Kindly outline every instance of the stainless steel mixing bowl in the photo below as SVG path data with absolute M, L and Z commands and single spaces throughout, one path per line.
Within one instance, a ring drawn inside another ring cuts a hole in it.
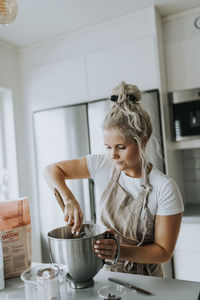
M 102 227 L 98 225 L 90 224 L 83 224 L 81 231 L 81 237 L 75 239 L 71 232 L 71 228 L 68 226 L 57 228 L 53 230 L 48 233 L 48 242 L 49 250 L 51 258 L 54 263 L 67 265 L 69 272 L 73 282 L 85 282 L 91 280 L 98 272 L 102 267 L 105 262 L 96 255 L 93 249 L 93 245 L 97 239 L 108 238 L 106 228 Z M 114 237 L 116 241 L 118 248 L 118 254 L 113 264 L 117 263 L 119 256 L 119 251 L 120 249 L 118 240 Z

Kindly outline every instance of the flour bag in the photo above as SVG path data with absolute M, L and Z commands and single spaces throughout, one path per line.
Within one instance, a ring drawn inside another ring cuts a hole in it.
M 12 201 L 0 202 L 0 238 L 2 242 L 3 253 L 4 269 L 4 274 L 5 278 L 10 278 L 19 276 L 24 270 L 30 267 L 31 263 L 31 223 L 29 203 L 27 198 L 20 198 L 22 199 Z

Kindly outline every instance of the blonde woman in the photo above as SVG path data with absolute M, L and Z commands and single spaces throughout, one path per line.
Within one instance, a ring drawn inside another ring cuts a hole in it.
M 120 260 L 116 266 L 109 266 L 109 270 L 138 274 L 157 276 L 163 276 L 162 263 L 169 261 L 173 253 L 179 232 L 183 209 L 183 202 L 177 186 L 174 181 L 154 167 L 149 161 L 145 153 L 145 148 L 152 134 L 152 127 L 149 115 L 140 105 L 141 93 L 136 86 L 123 82 L 114 89 L 111 98 L 113 104 L 106 116 L 103 125 L 104 144 L 107 149 L 108 154 L 90 155 L 72 160 L 55 163 L 45 168 L 45 177 L 50 187 L 59 191 L 65 203 L 65 221 L 73 226 L 73 231 L 78 233 L 82 225 L 83 215 L 79 203 L 67 186 L 65 180 L 74 179 L 92 178 L 102 194 L 97 204 L 97 210 L 98 220 L 102 223 L 112 232 L 118 236 L 120 243 Z M 94 245 L 94 251 L 100 258 L 114 260 L 117 250 L 116 242 L 112 239 L 100 239 Z

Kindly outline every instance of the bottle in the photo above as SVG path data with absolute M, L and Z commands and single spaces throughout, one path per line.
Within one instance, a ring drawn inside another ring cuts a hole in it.
M 3 260 L 3 256 L 2 243 L 0 238 L 0 290 L 4 289 L 5 285 L 4 280 L 4 271 Z

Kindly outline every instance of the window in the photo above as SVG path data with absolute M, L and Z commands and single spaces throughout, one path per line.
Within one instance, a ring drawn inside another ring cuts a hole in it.
M 13 199 L 17 198 L 19 193 L 18 188 L 17 161 L 16 156 L 15 130 L 14 117 L 13 103 L 12 94 L 11 90 L 0 87 L 0 201 L 6 200 L 6 198 Z

